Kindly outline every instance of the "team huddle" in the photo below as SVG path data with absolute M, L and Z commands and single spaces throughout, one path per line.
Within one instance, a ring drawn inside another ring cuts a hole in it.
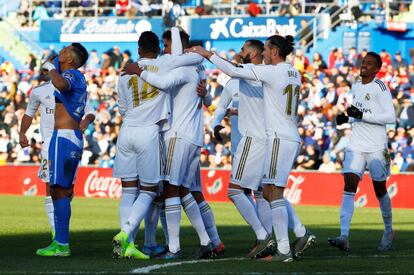
M 264 42 L 252 39 L 246 41 L 237 57 L 237 64 L 221 58 L 198 45 L 191 48 L 188 34 L 180 28 L 174 27 L 163 34 L 164 48 L 161 55 L 160 42 L 156 34 L 150 31 L 143 32 L 138 39 L 139 61 L 126 65 L 118 81 L 117 90 L 119 112 L 123 120 L 116 147 L 113 177 L 120 178 L 122 183 L 122 196 L 119 209 L 120 232 L 113 237 L 113 258 L 154 259 L 181 259 L 180 232 L 181 206 L 196 231 L 201 245 L 194 255 L 196 259 L 214 258 L 223 255 L 225 248 L 217 229 L 212 211 L 202 194 L 200 170 L 200 149 L 203 145 L 203 106 L 211 106 L 212 100 L 205 88 L 206 77 L 202 62 L 207 59 L 231 78 L 226 85 L 214 115 L 213 128 L 216 139 L 220 140 L 221 121 L 226 114 L 232 113 L 232 167 L 228 195 L 240 214 L 256 235 L 253 248 L 245 253 L 249 258 L 267 261 L 290 262 L 299 257 L 316 242 L 316 237 L 302 223 L 289 201 L 283 197 L 290 171 L 300 150 L 301 140 L 297 125 L 302 86 L 301 74 L 285 59 L 295 50 L 293 36 L 272 35 Z M 85 63 L 88 57 L 86 50 L 77 42 L 61 50 L 58 57 L 48 60 L 42 67 L 49 72 L 51 81 L 31 91 L 29 106 L 21 124 L 20 143 L 22 147 L 29 146 L 25 134 L 39 105 L 41 109 L 42 159 L 39 175 L 47 184 L 46 210 L 52 230 L 52 245 L 36 251 L 39 256 L 70 256 L 69 233 L 70 203 L 73 196 L 73 185 L 83 146 L 82 131 L 94 120 L 93 112 L 87 105 L 87 94 L 84 76 L 77 69 Z M 345 251 L 349 250 L 349 230 L 354 208 L 354 197 L 363 172 L 368 167 L 380 205 L 385 228 L 377 249 L 383 251 L 391 249 L 393 238 L 391 202 L 386 189 L 386 180 L 390 171 L 385 125 L 396 121 L 390 92 L 384 83 L 375 77 L 382 64 L 380 57 L 371 51 L 364 59 L 361 68 L 361 81 L 353 85 L 353 100 L 345 114 L 337 115 L 336 124 L 352 123 L 353 131 L 350 144 L 346 150 L 343 171 L 345 183 L 340 219 L 341 231 L 340 236 L 327 239 L 330 245 Z M 142 220 L 145 224 L 145 238 L 142 250 L 134 244 Z M 166 245 L 158 244 L 156 234 L 159 219 L 162 224 Z M 291 243 L 289 239 L 289 228 L 297 238 Z

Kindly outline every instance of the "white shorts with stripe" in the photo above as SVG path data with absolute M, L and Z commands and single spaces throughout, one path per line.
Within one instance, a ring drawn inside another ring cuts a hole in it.
M 266 145 L 266 141 L 253 137 L 247 136 L 243 136 L 239 143 L 233 160 L 232 167 L 230 182 L 239 185 L 243 188 L 255 190 L 259 188 L 261 181 L 263 177 L 263 168 L 265 153 Z
M 198 161 L 197 165 L 197 169 L 194 181 L 193 182 L 191 185 L 190 190 L 190 192 L 202 192 L 202 186 L 201 173 L 200 164 Z
M 177 137 L 171 137 L 165 141 L 166 159 L 165 167 L 164 172 L 166 182 L 167 180 L 171 184 L 177 186 L 182 186 L 189 189 L 196 180 L 197 168 L 199 164 L 200 154 L 200 147 L 194 144 L 183 138 Z
M 266 153 L 264 169 L 264 173 L 263 184 L 271 184 L 280 187 L 285 187 L 288 181 L 289 174 L 291 170 L 299 152 L 300 147 L 300 143 L 295 141 L 289 140 L 280 139 L 274 136 L 268 136 L 266 148 Z
M 49 174 L 48 155 L 48 151 L 50 143 L 50 139 L 46 141 L 43 141 L 42 143 L 41 154 L 41 161 L 40 166 L 38 172 L 38 176 L 43 182 L 48 183 L 50 180 Z
M 361 180 L 367 166 L 371 177 L 374 181 L 385 181 L 390 174 L 390 156 L 388 150 L 389 149 L 385 149 L 374 152 L 360 152 L 347 149 L 346 148 L 344 156 L 343 167 L 342 173 L 352 173 L 358 175 Z
M 116 147 L 117 151 L 116 153 L 113 171 L 113 177 L 124 179 L 139 179 L 141 183 L 144 183 L 154 185 L 158 185 L 161 179 L 161 162 L 160 151 L 159 130 L 159 126 L 157 125 L 142 127 L 123 125 L 121 128 Z

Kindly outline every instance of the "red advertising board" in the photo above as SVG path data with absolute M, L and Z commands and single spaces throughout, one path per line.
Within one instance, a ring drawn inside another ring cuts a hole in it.
M 294 204 L 313 205 L 334 205 L 339 206 L 341 202 L 343 186 L 343 180 L 341 174 L 337 173 L 330 174 L 314 172 L 292 172 L 284 195 Z M 84 167 L 81 167 L 78 171 L 75 187 L 75 195 L 81 197 L 119 198 L 121 195 L 121 184 L 119 180 L 111 177 L 112 173 L 112 169 Z M 34 166 L 0 166 L 0 194 L 33 195 L 45 195 L 45 188 L 42 182 L 37 176 L 38 167 Z M 217 202 L 226 202 L 230 200 L 227 197 L 227 189 L 230 176 L 230 171 L 226 170 L 213 170 L 203 169 L 202 173 L 203 191 L 204 195 L 208 201 Z M 393 175 L 389 178 L 387 186 L 394 207 L 401 208 L 414 208 L 414 201 L 411 196 L 414 192 L 414 175 L 401 174 L 399 175 Z M 359 207 L 375 207 L 379 205 L 373 190 L 372 183 L 368 175 L 365 175 L 359 186 L 358 192 L 355 197 L 355 204 Z

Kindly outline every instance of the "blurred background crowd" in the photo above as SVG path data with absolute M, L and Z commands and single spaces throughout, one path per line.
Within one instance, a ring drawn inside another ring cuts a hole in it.
M 350 125 L 346 124 L 337 127 L 335 117 L 346 109 L 352 102 L 351 86 L 358 77 L 360 64 L 367 51 L 358 52 L 353 47 L 345 52 L 342 48 L 333 49 L 330 54 L 328 60 L 323 60 L 317 52 L 309 59 L 299 47 L 290 60 L 302 74 L 303 84 L 301 95 L 301 104 L 298 111 L 299 119 L 298 128 L 303 140 L 302 148 L 294 167 L 299 170 L 318 170 L 328 172 L 339 171 L 342 165 L 343 151 L 347 144 L 351 131 Z M 116 83 L 121 69 L 126 63 L 132 62 L 130 51 L 115 46 L 100 56 L 92 50 L 87 64 L 83 69 L 87 78 L 90 99 L 96 111 L 96 119 L 85 132 L 85 146 L 81 164 L 103 167 L 112 167 L 116 151 L 115 147 L 122 120 L 117 109 Z M 15 164 L 30 163 L 39 164 L 40 147 L 39 120 L 38 115 L 27 135 L 32 138 L 32 146 L 23 150 L 18 144 L 20 122 L 28 102 L 28 94 L 33 87 L 46 80 L 44 75 L 40 73 L 34 56 L 30 55 L 27 59 L 25 70 L 17 71 L 8 60 L 0 60 L 0 164 L 10 163 Z M 414 171 L 414 49 L 410 49 L 411 56 L 402 56 L 400 52 L 389 53 L 384 49 L 380 54 L 383 61 L 382 69 L 378 75 L 388 86 L 392 94 L 397 118 L 396 124 L 387 126 L 389 141 L 388 145 L 391 156 L 391 168 L 393 173 Z M 201 151 L 201 163 L 202 167 L 221 168 L 230 168 L 231 163 L 230 148 L 230 121 L 227 117 L 223 122 L 223 142 L 217 142 L 213 137 L 211 125 L 214 111 L 228 77 L 216 69 L 208 69 L 207 90 L 214 99 L 212 106 L 204 109 L 204 145 Z M 218 54 L 231 60 L 239 49 L 232 49 Z M 44 56 L 52 55 L 55 49 L 45 49 Z

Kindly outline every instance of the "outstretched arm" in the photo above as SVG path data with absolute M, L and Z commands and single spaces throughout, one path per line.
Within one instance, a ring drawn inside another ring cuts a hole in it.
M 181 85 L 187 82 L 188 81 L 184 73 L 182 73 L 180 69 L 176 69 L 164 74 L 159 74 L 147 71 L 143 71 L 140 75 L 140 78 L 147 82 L 151 85 L 161 90 L 165 91 L 172 87 Z

